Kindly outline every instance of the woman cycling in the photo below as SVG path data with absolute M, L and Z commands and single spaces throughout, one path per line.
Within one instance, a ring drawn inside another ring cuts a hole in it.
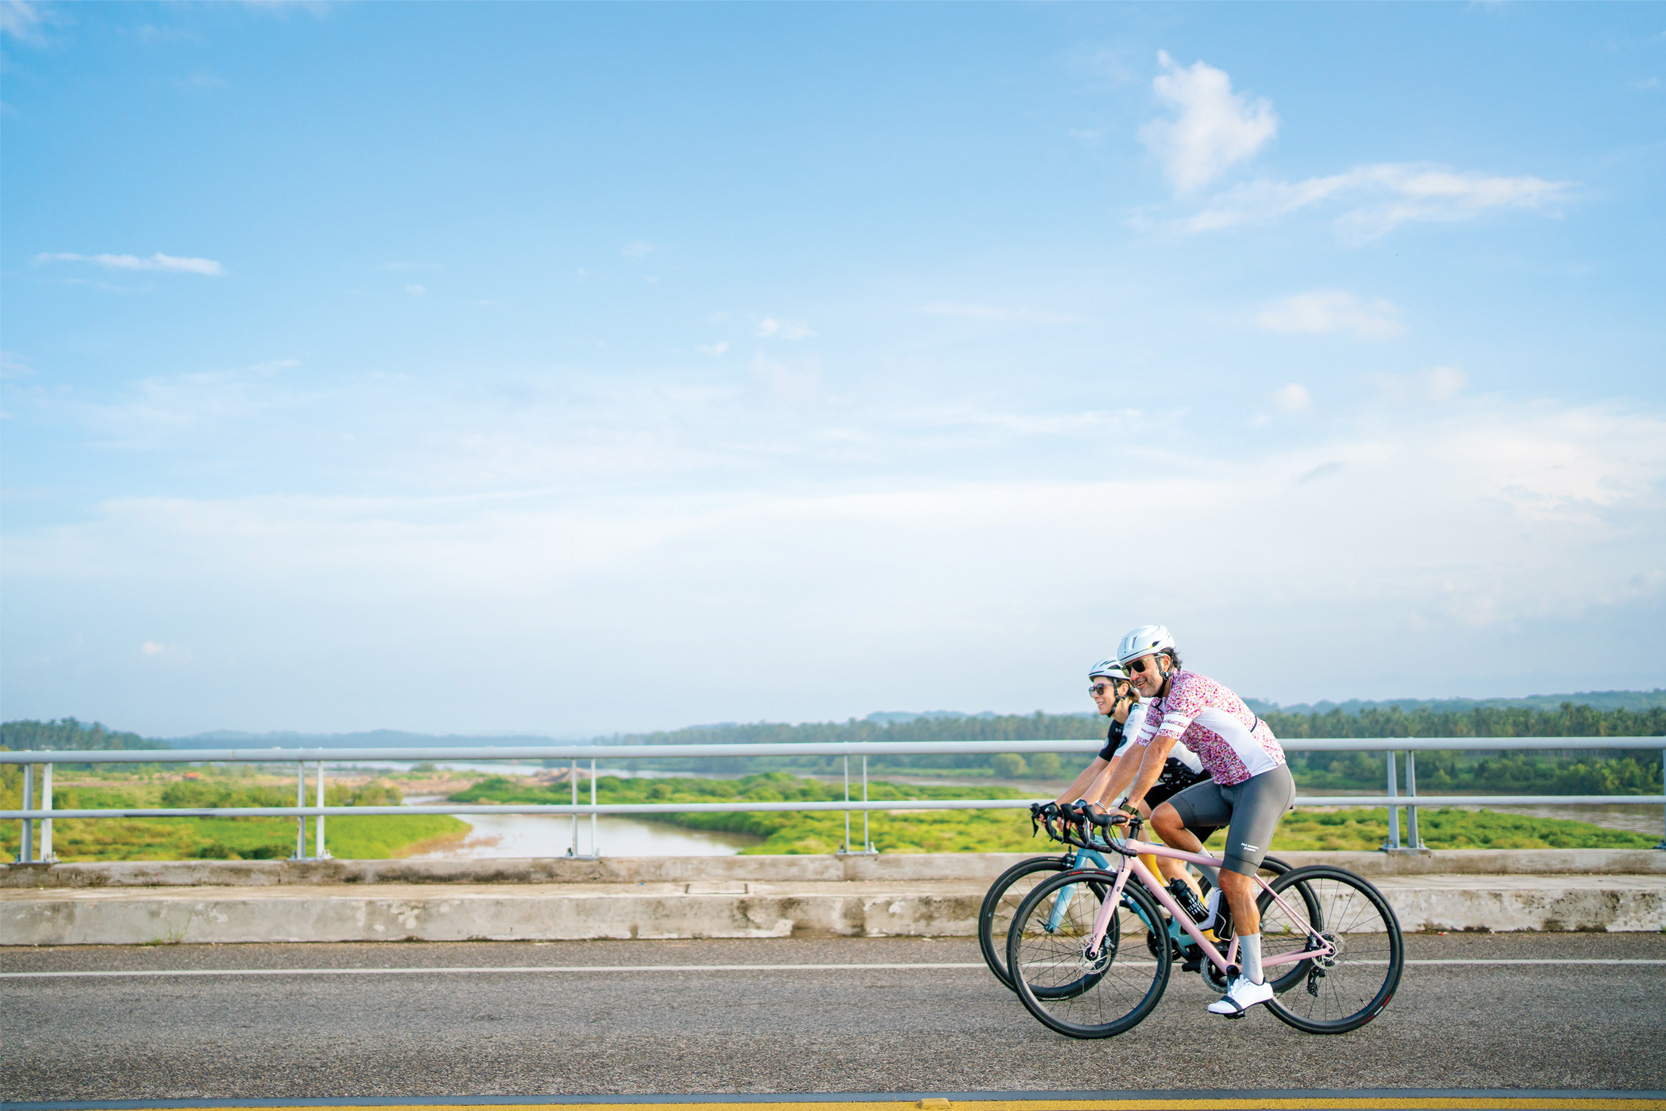
M 1124 807 L 1139 810 L 1161 778 L 1167 758 L 1177 744 L 1196 753 L 1213 777 L 1171 797 L 1151 812 L 1152 826 L 1166 844 L 1186 852 L 1201 853 L 1200 827 L 1230 825 L 1218 885 L 1230 905 L 1239 942 L 1241 975 L 1233 979 L 1225 996 L 1208 1007 L 1212 1013 L 1235 1016 L 1274 997 L 1262 974 L 1260 924 L 1253 880 L 1280 820 L 1293 801 L 1296 790 L 1281 747 L 1270 730 L 1233 691 L 1203 676 L 1182 670 L 1174 639 L 1166 627 L 1150 625 L 1130 631 L 1119 644 L 1118 658 L 1136 691 L 1150 702 L 1145 720 L 1132 745 L 1145 750 Z
M 1100 795 L 1114 773 L 1114 758 L 1127 748 L 1127 739 L 1137 735 L 1144 720 L 1145 708 L 1138 702 L 1125 673 L 1113 657 L 1094 664 L 1088 674 L 1090 685 L 1088 692 L 1100 714 L 1110 719 L 1106 742 L 1098 756 L 1056 800 L 1059 806 L 1080 801 L 1101 802 Z

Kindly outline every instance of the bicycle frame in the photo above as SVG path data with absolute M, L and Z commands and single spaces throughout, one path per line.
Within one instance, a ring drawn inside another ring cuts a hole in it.
M 1107 837 L 1108 844 L 1121 858 L 1111 890 L 1099 909 L 1089 941 L 1088 952 L 1096 952 L 1103 941 L 1130 875 L 1134 876 L 1185 931 L 1224 976 L 1237 961 L 1238 943 L 1235 935 L 1224 955 L 1204 937 L 1201 929 L 1179 906 L 1157 877 L 1137 858 L 1141 852 L 1219 869 L 1224 861 L 1202 854 L 1195 854 L 1127 837 Z M 1263 957 L 1262 965 L 1267 968 L 1333 955 L 1337 946 L 1313 930 L 1305 914 L 1298 915 L 1277 893 L 1270 892 L 1269 884 L 1257 875 L 1252 877 L 1293 920 L 1305 923 L 1310 943 L 1317 946 L 1302 951 Z

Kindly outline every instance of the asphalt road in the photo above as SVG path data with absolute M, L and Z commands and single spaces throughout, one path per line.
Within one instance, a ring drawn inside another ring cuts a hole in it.
M 1560 963 L 1572 960 L 1666 962 L 1666 934 L 1408 936 L 1409 964 L 1398 997 L 1375 1022 L 1346 1036 L 1305 1036 L 1261 1012 L 1231 1023 L 1204 1013 L 1213 995 L 1198 976 L 1176 974 L 1160 1007 L 1142 1026 L 1118 1038 L 1087 1043 L 1058 1037 L 1037 1023 L 981 966 L 644 971 L 644 965 L 959 965 L 979 962 L 973 940 L 856 940 L 204 946 L 0 950 L 0 971 L 167 970 L 151 977 L 0 978 L 0 1100 L 45 1100 L 819 1092 L 995 1092 L 1128 1089 L 1395 1088 L 1666 1089 L 1666 964 Z M 183 970 L 447 967 L 586 966 L 599 971 L 547 973 L 173 975 Z M 1419 964 L 1435 960 L 1534 962 L 1498 964 Z

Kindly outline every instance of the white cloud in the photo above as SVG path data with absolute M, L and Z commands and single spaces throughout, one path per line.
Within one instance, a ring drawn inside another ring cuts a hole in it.
M 1442 366 L 1433 368 L 1423 375 L 1423 379 L 1425 395 L 1432 400 L 1443 401 L 1452 399 L 1467 385 L 1467 375 L 1459 368 Z
M 1320 290 L 1289 297 L 1255 314 L 1254 321 L 1261 329 L 1288 334 L 1318 334 L 1348 332 L 1365 339 L 1387 339 L 1403 332 L 1397 307 L 1385 299 L 1363 302 L 1350 293 L 1334 290 Z
M 42 27 L 45 22 L 41 5 L 27 0 L 0 0 L 0 33 L 27 44 L 37 44 L 43 41 Z
M 918 307 L 916 311 L 924 314 L 965 318 L 1000 323 L 1026 323 L 1049 324 L 1082 323 L 1087 317 L 1076 314 L 953 302 L 932 302 Z
M 285 384 L 285 372 L 299 365 L 297 360 L 281 359 L 239 368 L 155 376 L 132 383 L 122 395 L 97 402 L 76 393 L 50 403 L 56 419 L 70 419 L 83 426 L 96 445 L 107 448 L 139 449 L 157 447 L 174 437 L 214 429 L 229 429 L 231 435 L 246 435 L 250 423 L 302 408 L 319 399 L 317 395 Z
M 783 361 L 771 359 L 758 352 L 754 357 L 751 368 L 754 375 L 768 390 L 784 400 L 798 402 L 809 400 L 819 391 L 821 377 L 819 360 L 811 359 L 791 365 Z
M 1666 585 L 1666 414 L 1458 397 L 1437 408 L 1376 405 L 1353 417 L 1334 411 L 1296 437 L 1239 438 L 1227 454 L 1169 414 L 944 412 L 863 414 L 824 394 L 793 410 L 669 380 L 600 402 L 550 383 L 452 423 L 461 393 L 442 422 L 401 409 L 416 384 L 401 380 L 376 397 L 330 397 L 305 419 L 373 400 L 390 423 L 387 440 L 362 445 L 413 496 L 277 496 L 114 499 L 75 523 L 13 525 L 2 538 L 9 588 L 8 636 L 54 626 L 69 612 L 101 612 L 90 649 L 53 670 L 14 663 L 1 677 L 12 700 L 83 690 L 99 653 L 151 667 L 126 704 L 113 676 L 97 712 L 139 728 L 160 705 L 191 707 L 193 728 L 308 719 L 333 728 L 483 729 L 503 714 L 563 731 L 627 726 L 644 651 L 686 660 L 661 724 L 759 717 L 826 720 L 901 702 L 1001 709 L 1068 705 L 1064 679 L 1110 634 L 1156 615 L 1178 632 L 1197 666 L 1242 690 L 1274 697 L 1506 692 L 1541 662 L 1544 631 L 1569 619 L 1621 635 L 1614 642 L 1635 657 Z M 1174 544 L 1162 575 L 1130 577 L 1101 592 L 1108 553 L 1126 552 L 1128 520 L 1168 519 L 1177 504 L 1232 544 Z M 1297 691 L 1255 644 L 1270 621 L 1316 650 Z M 1046 435 L 1050 466 L 1014 478 L 990 436 Z M 898 461 L 950 442 L 969 447 L 952 465 L 913 470 Z M 134 651 L 145 640 L 202 652 L 190 668 Z M 946 652 L 988 660 L 973 683 L 934 665 Z M 730 402 L 774 429 L 770 440 L 718 418 Z M 763 361 L 758 377 L 809 374 L 812 364 Z M 1418 653 L 1432 633 L 1449 649 L 1434 660 Z
M 1277 134 L 1278 119 L 1268 100 L 1234 93 L 1229 75 L 1201 61 L 1182 68 L 1165 51 L 1157 55 L 1165 71 L 1152 80 L 1155 92 L 1175 113 L 1174 118 L 1151 121 L 1139 130 L 1141 140 L 1163 163 L 1166 172 L 1176 188 L 1184 193 L 1204 186 L 1237 163 L 1250 158 Z
M 818 334 L 803 320 L 783 320 L 765 316 L 758 323 L 756 335 L 761 338 L 775 338 L 794 341 L 816 336 Z
M 697 345 L 696 350 L 706 355 L 716 356 L 724 354 L 729 348 L 727 341 L 720 341 L 709 345 Z
M 622 248 L 621 252 L 625 257 L 640 258 L 651 254 L 657 250 L 657 245 L 643 241 L 633 241 Z
M 34 260 L 36 264 L 59 261 L 88 262 L 111 269 L 135 271 L 157 271 L 191 273 L 210 276 L 220 276 L 224 273 L 222 264 L 212 259 L 175 256 L 157 253 L 145 258 L 129 254 L 108 254 L 86 255 L 70 252 L 43 253 L 37 255 Z
M 179 645 L 164 643 L 148 639 L 139 646 L 139 653 L 142 657 L 174 665 L 182 665 L 192 662 L 192 654 L 190 650 Z
M 427 293 L 426 287 L 420 284 L 412 284 L 404 285 L 404 290 L 407 294 L 418 297 L 423 296 Z
M 1286 413 L 1299 413 L 1309 411 L 1312 407 L 1311 395 L 1305 386 L 1299 383 L 1289 383 L 1273 393 L 1272 400 L 1277 408 Z
M 213 91 L 230 88 L 230 83 L 224 79 L 211 74 L 203 70 L 197 70 L 190 77 L 180 79 L 175 83 L 180 88 L 192 91 Z
M 1452 400 L 1464 389 L 1468 381 L 1466 373 L 1460 368 L 1449 366 L 1439 366 L 1411 375 L 1379 374 L 1368 376 L 1367 380 L 1378 386 L 1388 398 L 1398 401 L 1423 400 L 1441 402 Z
M 1345 206 L 1337 222 L 1345 237 L 1359 242 L 1375 238 L 1406 222 L 1466 220 L 1497 209 L 1552 212 L 1572 195 L 1573 183 L 1548 181 L 1534 176 L 1503 177 L 1422 164 L 1363 165 L 1343 173 L 1294 182 L 1258 181 L 1235 186 L 1211 198 L 1201 211 L 1181 222 L 1186 231 L 1202 232 L 1273 221 L 1288 214 L 1327 203 Z
M 982 410 L 959 406 L 921 411 L 916 417 L 927 426 L 992 429 L 1021 436 L 1038 435 L 1055 436 L 1110 432 L 1126 434 L 1146 424 L 1145 415 L 1138 409 L 1102 410 L 1056 413 L 1014 413 Z

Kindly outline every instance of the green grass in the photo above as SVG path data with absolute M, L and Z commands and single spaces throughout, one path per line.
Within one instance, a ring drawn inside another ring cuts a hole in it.
M 60 861 L 227 859 L 286 859 L 295 852 L 296 827 L 293 817 L 54 819 L 53 850 Z M 149 775 L 111 775 L 95 785 L 63 788 L 55 793 L 54 806 L 64 809 L 292 805 L 294 787 L 248 784 L 238 779 L 183 781 Z M 470 828 L 465 821 L 446 815 L 415 813 L 408 815 L 330 817 L 326 823 L 326 848 L 333 856 L 345 859 L 389 859 L 408 853 L 424 843 L 463 837 Z M 353 789 L 338 785 L 327 785 L 325 800 L 331 804 L 397 804 L 399 796 L 384 784 L 372 783 Z M 21 822 L 0 823 L 0 855 L 14 859 L 20 848 Z M 307 820 L 306 853 L 314 853 L 314 821 Z M 7 805 L 15 805 L 21 794 L 14 786 Z
M 1480 810 L 1418 808 L 1420 835 L 1430 849 L 1652 848 L 1660 839 L 1658 835 L 1610 829 L 1583 822 Z M 1387 809 L 1349 809 L 1332 811 L 1297 811 L 1283 818 L 1273 842 L 1273 851 L 1375 849 L 1381 846 L 1389 833 Z M 1406 836 L 1406 818 L 1401 815 L 1402 843 Z
M 1649 848 L 1657 842 L 1657 835 L 1606 829 L 1585 822 L 1482 811 L 1419 808 L 1420 834 L 1430 848 Z M 869 838 L 881 852 L 1041 852 L 1049 842 L 1033 836 L 1027 812 L 1015 810 L 972 810 L 964 811 L 870 812 Z M 776 772 L 737 780 L 598 778 L 599 802 L 705 802 L 725 800 L 837 800 L 843 797 L 842 786 Z M 673 814 L 655 818 L 681 827 L 750 834 L 762 841 L 741 851 L 746 854 L 815 854 L 837 852 L 845 843 L 845 813 L 738 812 Z M 1284 818 L 1274 839 L 1272 850 L 1377 850 L 1388 836 L 1386 809 L 1341 809 L 1333 811 L 1297 811 Z M 450 797 L 454 802 L 570 802 L 570 787 L 539 787 L 524 781 L 494 776 Z M 1026 791 L 982 786 L 917 786 L 872 780 L 869 793 L 872 799 L 1024 798 Z M 851 812 L 851 845 L 859 846 L 862 834 L 862 813 Z M 1223 833 L 1210 842 L 1213 848 L 1225 839 Z
M 54 821 L 54 852 L 60 861 L 231 859 L 286 859 L 294 853 L 296 842 L 294 818 L 118 818 L 114 819 L 58 819 Z M 469 828 L 464 821 L 445 815 L 415 814 L 407 815 L 329 817 L 326 824 L 326 848 L 335 857 L 345 859 L 390 859 L 403 854 L 421 843 L 464 836 Z M 0 851 L 10 860 L 19 851 L 20 823 L 12 822 L 0 837 Z M 313 821 L 307 820 L 307 854 L 314 852 Z

